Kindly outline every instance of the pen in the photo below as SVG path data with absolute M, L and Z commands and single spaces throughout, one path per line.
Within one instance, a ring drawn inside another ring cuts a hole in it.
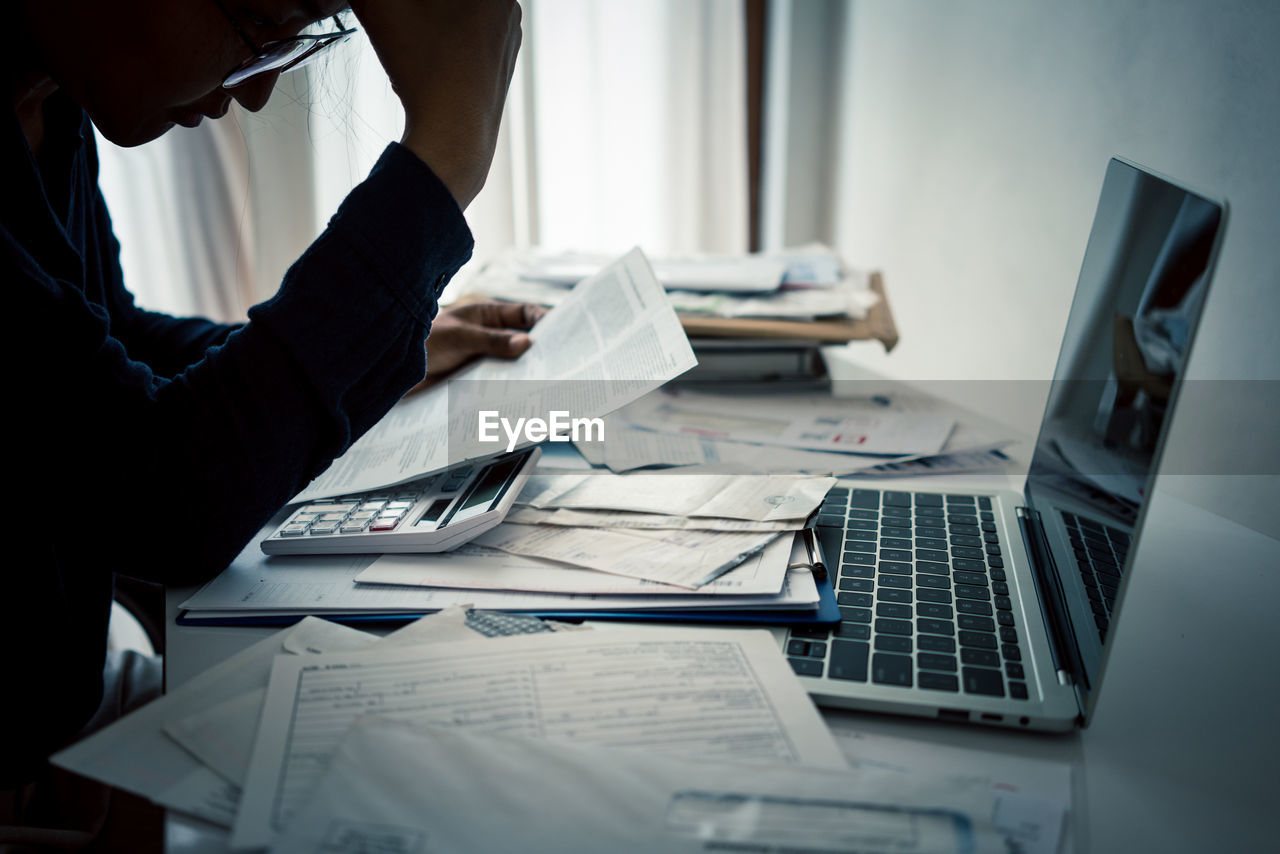
M 811 567 L 816 578 L 826 578 L 827 572 L 825 557 L 816 528 L 816 513 L 807 523 L 801 533 L 803 538 Z

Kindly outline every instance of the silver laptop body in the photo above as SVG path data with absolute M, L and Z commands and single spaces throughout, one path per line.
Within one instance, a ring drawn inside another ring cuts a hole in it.
M 1128 573 L 1140 545 L 1143 520 L 1225 224 L 1227 206 L 1117 157 L 1108 166 L 1024 493 L 910 490 L 902 482 L 849 479 L 831 491 L 817 517 L 819 536 L 844 619 L 835 629 L 796 628 L 778 632 L 779 641 L 802 682 L 818 704 L 1020 728 L 1062 731 L 1087 724 L 1103 676 L 1108 638 L 1121 611 Z

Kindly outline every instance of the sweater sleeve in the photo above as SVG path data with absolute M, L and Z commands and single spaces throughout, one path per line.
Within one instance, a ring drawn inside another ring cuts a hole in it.
M 18 272 L 34 333 L 32 363 L 42 367 L 19 382 L 36 415 L 23 429 L 45 470 L 31 482 L 87 481 L 110 498 L 79 524 L 77 536 L 57 543 L 56 565 L 108 564 L 138 576 L 169 582 L 199 579 L 225 566 L 279 507 L 380 418 L 425 372 L 424 340 L 436 312 L 440 290 L 470 255 L 473 240 L 459 209 L 439 179 L 414 155 L 395 143 L 385 151 L 366 180 L 352 191 L 324 232 L 290 270 L 276 296 L 252 309 L 248 323 L 238 328 L 129 314 L 126 321 L 85 297 L 85 293 L 29 264 Z M 136 357 L 149 347 L 165 354 L 157 366 Z M 131 337 L 128 345 L 114 334 L 118 329 Z

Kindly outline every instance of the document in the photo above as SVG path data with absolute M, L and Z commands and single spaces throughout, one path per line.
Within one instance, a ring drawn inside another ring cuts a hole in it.
M 484 610 L 559 612 L 747 608 L 742 599 L 713 594 L 703 588 L 707 595 L 605 595 L 523 592 L 507 590 L 464 590 L 354 583 L 358 575 L 375 561 L 373 556 L 303 556 L 268 557 L 262 553 L 255 538 L 228 568 L 181 604 L 185 619 L 214 621 L 276 615 L 322 614 L 417 614 L 441 610 L 453 605 L 465 605 Z M 819 602 L 818 589 L 811 578 L 792 573 L 781 596 L 753 598 L 751 608 L 803 609 Z
M 691 530 L 608 530 L 596 528 L 581 529 L 558 526 L 526 525 L 507 523 L 482 534 L 473 541 L 478 545 L 528 557 L 534 557 L 608 573 L 693 589 L 700 588 L 764 549 L 771 542 L 778 538 L 778 533 L 705 531 Z
M 429 724 L 454 725 L 485 734 L 505 733 L 562 742 L 628 747 L 658 753 L 840 768 L 844 761 L 811 701 L 803 691 L 770 633 L 757 631 L 714 632 L 676 629 L 664 632 L 638 631 L 559 633 L 377 652 L 279 658 L 275 663 L 232 844 L 238 848 L 267 846 L 311 795 L 347 730 L 361 715 L 373 713 Z
M 875 769 L 908 777 L 925 777 L 956 786 L 980 785 L 984 803 L 979 814 L 989 819 L 1019 854 L 1058 854 L 1068 836 L 1066 822 L 1071 803 L 1071 767 L 1063 763 L 941 746 L 935 744 L 867 734 L 841 722 L 831 729 L 853 769 Z
M 815 510 L 837 479 L 830 477 L 779 475 L 741 475 L 685 474 L 677 473 L 652 473 L 561 475 L 539 480 L 540 492 L 527 486 L 518 500 L 536 508 L 563 508 L 585 510 L 609 509 L 633 512 L 751 520 L 755 521 L 804 520 Z
M 526 506 L 516 506 L 508 513 L 506 520 L 513 523 L 575 527 L 618 529 L 676 530 L 781 532 L 799 530 L 804 524 L 801 519 L 762 521 L 705 517 L 690 517 L 608 510 L 539 509 Z
M 142 796 L 165 806 L 230 826 L 228 807 L 236 802 L 237 792 L 226 778 L 220 777 L 166 735 L 164 725 L 265 687 L 273 658 L 284 651 L 291 637 L 305 636 L 308 647 L 328 651 L 354 648 L 377 640 L 374 636 L 311 617 L 293 628 L 270 636 L 169 693 L 54 755 L 52 762 L 57 766 Z
M 605 421 L 604 441 L 582 441 L 575 444 L 587 458 L 618 473 L 656 466 L 696 467 L 699 472 L 811 474 L 841 476 L 865 470 L 885 462 L 885 457 L 833 452 L 813 451 L 747 442 L 722 440 L 699 435 L 670 433 L 635 427 L 615 413 Z
M 358 583 L 403 585 L 485 590 L 519 590 L 537 593 L 580 593 L 611 596 L 671 596 L 740 595 L 777 596 L 783 588 L 797 537 L 785 534 L 716 579 L 696 589 L 675 586 L 538 560 L 488 549 L 470 544 L 445 556 L 389 554 L 382 556 L 356 577 Z
M 620 415 L 634 425 L 660 432 L 812 450 L 891 455 L 936 453 L 943 448 L 955 426 L 954 419 L 946 415 L 900 412 L 874 401 L 792 396 L 761 398 L 721 396 L 689 392 L 652 394 L 628 406 Z
M 697 363 L 687 338 L 664 291 L 639 250 L 634 250 L 575 287 L 563 302 L 545 316 L 530 333 L 535 344 L 516 361 L 482 360 L 441 385 L 406 397 L 293 500 L 299 502 L 399 484 L 453 464 L 505 450 L 505 445 L 480 441 L 479 411 L 493 410 L 514 424 L 517 418 L 546 417 L 555 410 L 569 413 L 572 418 L 588 419 L 605 415 L 687 371 Z
M 1007 854 L 1005 843 L 982 814 L 981 790 L 939 785 L 925 778 L 909 778 L 872 768 L 844 769 L 752 764 L 727 757 L 708 759 L 583 744 L 569 745 L 509 736 L 481 737 L 472 732 L 371 717 L 351 728 L 309 800 L 272 848 L 273 854 L 364 854 L 368 852 L 446 851 L 461 854 L 517 851 L 526 854 L 704 854 L 709 851 L 892 854 Z

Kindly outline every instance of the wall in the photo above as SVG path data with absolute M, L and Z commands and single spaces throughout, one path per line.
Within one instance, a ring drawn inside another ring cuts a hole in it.
M 883 269 L 903 341 L 891 355 L 857 345 L 849 355 L 865 367 L 904 379 L 1043 380 L 1051 376 L 1106 161 L 1118 153 L 1231 204 L 1226 238 L 1188 375 L 1199 379 L 1272 381 L 1234 384 L 1215 403 L 1183 407 L 1169 449 L 1178 469 L 1199 474 L 1168 479 L 1166 489 L 1276 537 L 1280 484 L 1274 423 L 1280 414 L 1280 334 L 1280 251 L 1280 4 L 1268 2 L 1171 0 L 955 2 L 851 0 L 844 11 L 839 83 L 833 241 L 851 262 Z M 1016 420 L 1034 425 L 1043 402 L 1041 383 L 1018 383 Z

